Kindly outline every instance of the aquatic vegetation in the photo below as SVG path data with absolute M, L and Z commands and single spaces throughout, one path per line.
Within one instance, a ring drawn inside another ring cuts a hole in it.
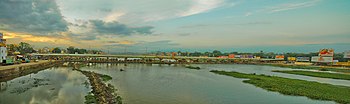
M 88 104 L 97 104 L 97 100 L 95 96 L 94 96 L 92 92 L 89 92 L 89 94 L 85 96 L 85 102 L 83 103 Z
M 30 89 L 32 88 L 26 87 L 17 87 L 15 88 L 11 91 L 10 92 L 10 93 L 14 93 L 19 94 L 23 93 L 29 90 Z
M 292 79 L 274 76 L 263 75 L 247 74 L 236 72 L 229 72 L 213 70 L 209 72 L 211 72 L 222 75 L 232 76 L 232 77 L 249 79 L 242 82 L 247 83 L 248 83 L 267 90 L 281 93 L 281 94 L 297 96 L 305 96 L 312 99 L 321 100 L 325 100 L 334 101 L 338 103 L 346 104 L 350 103 L 350 87 L 321 83 L 296 79 Z
M 116 98 L 118 102 L 116 103 L 118 104 L 122 104 L 122 100 L 121 96 L 117 96 L 117 98 Z
M 51 80 L 48 79 L 34 78 L 32 79 L 34 80 L 21 80 L 17 82 L 23 85 L 21 86 L 15 87 L 14 89 L 10 91 L 10 93 L 14 93 L 19 94 L 23 93 L 33 88 L 47 85 L 51 85 L 47 82 Z
M 120 97 L 119 99 L 115 91 L 117 90 L 110 84 L 109 84 L 102 83 L 112 79 L 112 77 L 107 75 L 100 74 L 93 72 L 89 71 L 85 71 L 78 69 L 73 69 L 80 72 L 86 76 L 87 77 L 88 77 L 90 84 L 92 87 L 92 91 L 91 93 L 95 95 L 91 96 L 91 94 L 90 94 L 86 96 L 86 103 L 89 104 L 89 102 L 94 102 L 93 97 L 96 99 L 97 103 L 106 104 L 104 103 L 110 104 L 115 104 L 113 103 L 121 104 L 122 102 Z
M 108 75 L 100 74 L 99 75 L 102 79 L 104 82 L 111 80 L 112 80 L 112 77 Z
M 328 78 L 337 79 L 350 80 L 350 75 L 348 74 L 333 73 L 321 72 L 304 71 L 297 70 L 273 70 L 273 72 L 286 73 L 291 74 L 302 75 L 315 77 Z
M 288 68 L 297 69 L 310 69 L 324 71 L 333 71 L 337 72 L 350 73 L 350 70 L 348 69 L 335 68 L 329 67 L 325 67 L 313 66 L 309 66 L 295 65 L 291 65 L 275 64 L 263 64 L 266 65 L 280 67 Z
M 195 69 L 199 70 L 201 68 L 197 66 L 192 66 L 188 65 L 190 66 L 184 66 L 187 68 L 191 69 Z
M 90 85 L 88 81 L 84 81 L 86 82 L 82 83 L 86 88 L 89 88 Z

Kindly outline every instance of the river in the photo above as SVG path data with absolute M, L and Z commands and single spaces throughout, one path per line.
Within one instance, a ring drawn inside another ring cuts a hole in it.
M 110 75 L 114 78 L 109 82 L 118 89 L 118 93 L 123 99 L 123 103 L 128 104 L 257 104 L 255 103 L 275 104 L 334 104 L 334 102 L 328 101 L 313 100 L 300 96 L 293 96 L 283 95 L 276 92 L 271 92 L 254 86 L 250 84 L 243 83 L 241 79 L 215 74 L 208 71 L 213 70 L 217 70 L 236 71 L 246 73 L 255 73 L 273 75 L 291 78 L 315 81 L 340 85 L 349 85 L 349 81 L 310 77 L 271 72 L 271 70 L 291 70 L 288 68 L 282 68 L 269 66 L 249 65 L 218 65 L 206 64 L 194 65 L 203 68 L 200 70 L 187 69 L 183 65 L 133 64 L 91 64 L 93 65 L 81 68 L 81 70 L 93 71 L 98 73 Z M 66 67 L 60 67 L 56 68 L 52 68 L 38 72 L 38 73 L 20 77 L 7 82 L 9 86 L 4 90 L 0 90 L 0 104 L 7 104 L 12 103 L 17 104 L 35 102 L 42 104 L 48 103 L 59 104 L 80 104 L 84 102 L 84 97 L 91 89 L 83 83 L 88 79 L 80 73 L 72 70 Z M 18 89 L 17 87 L 23 86 L 22 81 L 33 82 L 30 80 L 35 78 L 42 79 L 49 85 L 44 85 L 32 88 L 24 92 L 18 93 L 13 93 L 13 89 Z M 118 70 L 123 68 L 125 71 Z
M 89 79 L 79 72 L 71 70 L 66 67 L 54 67 L 42 71 L 24 76 L 22 76 L 6 82 L 1 82 L 0 93 L 0 104 L 83 104 L 85 100 L 84 96 L 87 95 L 90 90 L 89 84 L 83 84 Z

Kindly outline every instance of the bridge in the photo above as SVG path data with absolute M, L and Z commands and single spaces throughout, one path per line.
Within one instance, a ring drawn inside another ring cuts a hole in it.
M 70 62 L 79 62 L 100 63 L 136 63 L 157 64 L 219 64 L 240 63 L 270 63 L 274 62 L 283 61 L 283 59 L 267 59 L 245 58 L 230 58 L 208 57 L 197 57 L 175 56 L 162 56 L 140 55 L 110 55 L 88 54 L 31 54 L 33 58 L 34 57 L 44 60 L 56 60 Z

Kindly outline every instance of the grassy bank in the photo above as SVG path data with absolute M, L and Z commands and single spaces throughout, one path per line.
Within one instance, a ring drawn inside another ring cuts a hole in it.
M 104 82 L 111 80 L 112 80 L 112 77 L 107 75 L 102 74 L 98 74 L 102 79 Z
M 194 66 L 184 66 L 189 69 L 193 69 L 200 70 L 200 67 L 196 66 L 198 67 Z
M 315 77 L 328 78 L 337 79 L 350 80 L 350 75 L 346 74 L 333 73 L 321 72 L 314 72 L 308 71 L 292 70 L 282 70 L 284 71 L 280 70 L 273 70 L 273 72 L 287 73 L 290 74 L 302 75 Z
M 296 65 L 291 65 L 275 64 L 263 64 L 266 65 L 280 67 L 288 68 L 297 69 L 310 69 L 324 71 L 333 71 L 337 72 L 350 73 L 350 70 L 348 69 L 334 68 L 330 67 L 326 67 L 312 66 Z
M 349 104 L 350 102 L 350 87 L 334 85 L 315 82 L 295 79 L 284 78 L 275 76 L 259 75 L 251 74 L 247 74 L 236 72 L 231 72 L 219 71 L 213 70 L 215 71 L 210 71 L 217 74 L 230 76 L 238 78 L 246 78 L 250 80 L 245 80 L 242 82 L 252 84 L 258 87 L 271 91 L 279 92 L 279 93 L 287 95 L 301 96 L 305 96 L 312 99 L 333 101 L 344 104 Z
M 117 95 L 116 90 L 113 85 L 105 83 L 107 81 L 111 80 L 112 78 L 111 76 L 100 74 L 94 72 L 88 71 L 84 71 L 77 68 L 76 69 L 72 69 L 78 71 L 85 75 L 88 79 L 90 84 L 91 87 L 92 85 L 92 92 L 85 96 L 86 102 L 85 100 L 85 104 L 122 104 L 122 99 L 121 97 Z M 87 81 L 86 83 L 83 84 L 87 84 Z
M 97 98 L 94 96 L 92 92 L 89 92 L 88 95 L 85 96 L 85 102 L 83 103 L 88 104 L 97 104 L 98 102 L 97 103 Z

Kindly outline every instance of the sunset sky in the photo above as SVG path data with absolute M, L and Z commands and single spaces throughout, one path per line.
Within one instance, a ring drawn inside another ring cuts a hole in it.
M 216 49 L 228 52 L 232 51 L 245 52 L 258 52 L 262 50 L 266 52 L 312 52 L 317 51 L 321 48 L 334 48 L 336 52 L 342 52 L 346 50 L 350 50 L 350 0 L 0 0 L 0 31 L 4 33 L 8 43 L 17 43 L 23 41 L 33 44 L 35 48 L 50 47 L 60 47 L 65 48 L 69 46 L 106 50 L 114 52 L 124 52 L 125 48 L 129 52 L 145 52 L 146 47 L 148 51 L 212 51 Z

